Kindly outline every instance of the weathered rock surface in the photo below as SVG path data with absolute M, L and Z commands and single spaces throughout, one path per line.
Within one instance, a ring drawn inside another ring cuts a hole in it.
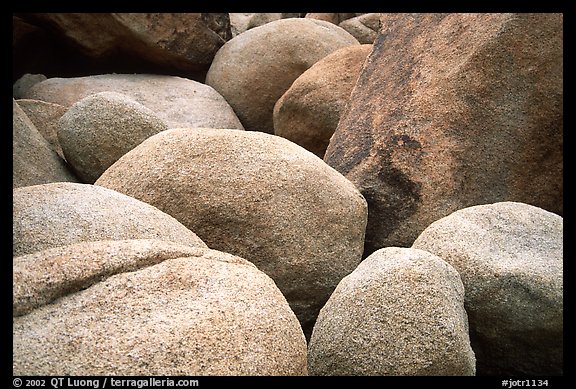
M 540 375 L 563 375 L 563 218 L 555 214 L 530 205 L 514 202 L 502 202 L 492 204 L 474 206 L 457 211 L 433 223 L 423 231 L 414 243 L 413 247 L 428 251 L 439 256 L 454 266 L 460 274 L 465 288 L 465 306 L 469 316 L 471 341 L 477 360 L 478 375 Z
M 24 93 L 25 97 L 60 104 L 67 107 L 92 94 L 109 91 L 125 94 L 156 113 L 170 128 L 196 126 L 214 128 L 244 129 L 233 110 L 220 94 L 211 87 L 195 81 L 179 77 L 162 75 L 140 74 L 106 74 L 101 75 L 67 78 L 51 78 L 37 84 Z
M 57 133 L 59 142 L 63 150 L 66 159 L 78 176 L 85 183 L 92 184 L 110 166 L 123 155 L 149 137 L 169 128 L 152 110 L 133 100 L 127 96 L 116 92 L 101 92 L 89 96 L 75 103 L 61 118 Z
M 362 44 L 372 44 L 376 38 L 378 32 L 380 28 L 380 13 L 368 13 L 362 15 L 347 19 L 338 24 L 341 27 L 347 31 L 357 39 Z
M 206 248 L 195 248 L 157 240 L 83 242 L 14 258 L 14 303 L 17 316 L 13 318 L 13 372 L 18 375 L 306 375 L 306 342 L 296 317 L 272 280 L 252 264 L 241 258 Z M 27 297 L 39 297 L 32 310 L 21 316 L 19 309 L 30 301 Z
M 26 99 L 18 99 L 16 101 L 18 105 L 34 125 L 38 131 L 48 142 L 52 150 L 56 152 L 60 158 L 66 159 L 65 157 L 57 137 L 57 132 L 60 118 L 66 113 L 67 108 L 61 105 L 38 100 Z
M 349 275 L 342 280 L 320 313 L 309 344 L 309 371 L 311 375 L 475 375 L 475 357 L 470 345 L 467 316 L 464 307 L 464 288 L 457 271 L 439 257 L 422 250 L 392 247 L 379 250 L 368 257 Z
M 371 51 L 372 45 L 353 45 L 339 49 L 320 60 L 298 77 L 290 87 L 275 104 L 273 113 L 274 133 L 298 144 L 322 158 L 328 146 L 330 139 L 336 128 L 365 60 Z
M 295 144 L 280 137 L 262 133 L 217 129 L 170 129 L 151 137 L 122 157 L 97 180 L 96 184 L 116 190 L 155 206 L 178 220 L 196 233 L 209 247 L 246 258 L 275 280 L 302 324 L 305 334 L 309 335 L 318 312 L 340 280 L 357 266 L 361 258 L 366 217 L 366 202 L 352 184 L 316 156 Z
M 41 135 L 32 122 L 18 105 L 18 103 L 13 98 L 13 157 L 12 161 L 13 177 L 13 188 L 42 184 L 53 182 L 78 182 L 78 180 L 71 171 L 66 163 L 52 148 L 46 139 Z
M 13 189 L 13 256 L 28 254 L 46 249 L 85 241 L 139 239 L 160 239 L 197 247 L 206 247 L 202 240 L 172 217 L 152 206 L 118 192 L 105 188 L 88 184 L 70 183 L 52 183 Z
M 477 14 L 440 14 L 382 15 L 382 28 L 350 98 L 350 102 L 340 121 L 325 155 L 325 161 L 352 181 L 366 198 L 369 208 L 369 219 L 366 234 L 366 254 L 387 246 L 409 246 L 428 225 L 458 209 L 478 204 L 506 201 L 525 202 L 562 215 L 563 208 L 563 18 L 561 14 Z
M 73 46 L 84 55 L 99 62 L 116 64 L 116 66 L 142 66 L 142 62 L 157 66 L 158 71 L 197 74 L 207 70 L 216 52 L 231 36 L 228 13 L 29 13 L 17 15 L 28 22 L 50 30 L 58 38 Z
M 307 13 L 304 18 L 326 21 L 338 25 L 343 21 L 357 16 L 362 14 L 352 13 Z
M 46 80 L 48 78 L 42 74 L 32 74 L 26 73 L 16 80 L 13 85 L 13 98 L 17 99 L 21 99 L 23 95 L 24 91 L 28 90 L 32 86 L 39 82 Z
M 358 44 L 357 40 L 343 29 L 328 22 L 302 18 L 290 18 L 270 22 L 242 33 L 227 42 L 215 56 L 206 77 L 206 83 L 219 92 L 233 108 L 245 129 L 269 133 L 273 133 L 273 109 L 276 102 L 289 87 L 295 79 L 316 62 L 336 50 L 343 47 Z

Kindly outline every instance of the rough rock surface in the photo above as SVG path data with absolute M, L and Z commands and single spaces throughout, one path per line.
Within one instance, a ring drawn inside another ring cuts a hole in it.
M 346 20 L 357 16 L 362 14 L 352 13 L 307 13 L 304 18 L 326 21 L 337 25 Z
M 41 297 L 59 290 L 58 299 L 38 306 L 24 315 L 13 317 L 13 370 L 15 375 L 188 375 L 306 375 L 306 342 L 296 317 L 272 279 L 244 259 L 206 248 L 194 248 L 161 241 L 118 241 L 85 242 L 15 258 L 14 289 L 19 297 L 31 291 Z M 54 276 L 49 283 L 46 276 Z
M 345 20 L 338 24 L 341 27 L 347 31 L 357 39 L 362 44 L 372 44 L 376 38 L 378 32 L 380 28 L 380 13 L 368 13 Z
M 233 110 L 220 94 L 210 86 L 191 80 L 174 76 L 143 74 L 104 74 L 102 75 L 67 78 L 50 78 L 33 86 L 24 93 L 25 98 L 41 100 L 59 104 L 69 107 L 80 100 L 92 94 L 109 91 L 121 93 L 126 95 L 155 112 L 170 128 L 196 126 L 214 128 L 244 129 Z
M 40 133 L 15 100 L 13 98 L 13 157 L 12 161 L 13 179 L 13 188 L 42 184 L 53 182 L 78 182 L 78 178 L 73 174 L 64 160 L 54 151 L 49 143 Z
M 58 38 L 72 45 L 86 56 L 101 62 L 117 63 L 117 65 L 136 64 L 143 62 L 155 65 L 158 70 L 184 72 L 195 74 L 207 70 L 216 52 L 231 36 L 228 13 L 33 13 L 18 15 L 27 21 L 50 30 Z
M 298 77 L 290 87 L 275 104 L 273 113 L 274 133 L 298 144 L 322 158 L 328 146 L 330 139 L 336 128 L 363 65 L 373 45 L 353 45 L 339 49 L 320 60 Z
M 160 239 L 198 247 L 207 247 L 197 236 L 172 217 L 150 205 L 109 189 L 88 184 L 70 183 L 52 183 L 13 189 L 13 256 L 23 255 L 46 249 L 84 241 L 138 239 Z
M 56 152 L 61 158 L 65 159 L 65 157 L 57 137 L 57 132 L 60 118 L 66 113 L 67 108 L 61 105 L 38 100 L 24 99 L 15 100 L 18 105 L 34 125 L 38 131 L 48 142 L 52 150 Z
M 423 231 L 414 243 L 413 247 L 434 253 L 453 265 L 460 273 L 465 289 L 465 306 L 469 316 L 471 341 L 477 360 L 478 375 L 540 375 L 563 375 L 563 217 L 533 206 L 515 202 L 502 202 L 492 204 L 474 206 L 457 211 L 433 223 Z
M 99 176 L 120 157 L 149 137 L 169 128 L 152 110 L 133 100 L 127 96 L 116 92 L 101 92 L 89 96 L 79 101 L 67 110 L 60 120 L 57 135 L 67 161 L 81 180 L 85 183 L 94 183 Z
M 395 246 L 410 247 L 415 239 L 428 225 L 458 209 L 479 204 L 506 201 L 525 202 L 562 215 L 563 199 L 563 14 L 455 14 L 438 14 L 382 15 L 382 28 L 355 87 L 325 155 L 325 161 L 353 182 L 368 201 L 369 218 L 366 236 L 366 254 L 382 247 Z
M 275 280 L 302 324 L 305 334 L 309 335 L 318 312 L 340 280 L 357 266 L 361 258 L 366 217 L 366 202 L 351 183 L 316 156 L 295 144 L 277 136 L 255 132 L 214 129 L 170 129 L 148 139 L 118 160 L 95 183 L 113 189 L 153 205 L 175 218 L 197 234 L 209 247 L 246 258 Z
M 439 257 L 422 250 L 392 247 L 379 250 L 368 257 L 349 275 L 342 280 L 320 313 L 309 344 L 309 371 L 311 375 L 475 375 L 475 357 L 470 345 L 467 316 L 464 307 L 464 288 L 457 271 Z
M 44 74 L 32 74 L 26 73 L 16 80 L 13 85 L 13 98 L 17 99 L 21 99 L 23 97 L 23 93 L 27 90 L 32 86 L 39 82 L 46 80 L 47 78 Z
M 242 33 L 229 41 L 220 49 L 214 58 L 206 77 L 206 83 L 219 92 L 233 108 L 245 129 L 269 133 L 273 133 L 273 109 L 276 102 L 289 87 L 295 79 L 316 62 L 337 49 L 359 43 L 356 39 L 342 28 L 328 22 L 302 18 L 290 18 L 270 22 Z

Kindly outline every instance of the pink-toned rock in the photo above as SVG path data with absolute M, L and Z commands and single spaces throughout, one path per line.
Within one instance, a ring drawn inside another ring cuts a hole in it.
M 257 269 L 252 263 L 229 254 L 205 248 L 196 248 L 158 240 L 87 241 L 14 258 L 13 370 L 15 375 L 152 375 L 156 376 L 241 375 L 307 375 L 306 341 L 296 318 L 273 280 Z
M 372 44 L 376 38 L 378 32 L 380 28 L 380 13 L 368 13 L 345 20 L 338 24 L 356 38 L 361 44 Z
M 274 133 L 298 144 L 322 158 L 333 134 L 363 65 L 373 45 L 351 45 L 337 50 L 319 61 L 297 78 L 291 86 L 276 103 L 273 111 Z
M 306 70 L 322 58 L 340 48 L 352 45 L 358 45 L 358 41 L 343 29 L 331 23 L 312 19 L 298 18 L 291 18 L 273 21 L 247 31 L 230 40 L 218 51 L 206 76 L 206 84 L 211 86 L 222 95 L 235 111 L 246 130 L 273 133 L 273 109 L 276 102 L 295 80 Z
M 410 246 L 421 231 L 431 223 L 459 209 L 472 205 L 502 201 L 516 201 L 531 204 L 559 214 L 563 213 L 563 14 L 418 14 L 382 15 L 382 28 L 327 150 L 324 160 L 352 181 L 368 200 L 369 218 L 366 236 L 366 254 L 387 246 Z

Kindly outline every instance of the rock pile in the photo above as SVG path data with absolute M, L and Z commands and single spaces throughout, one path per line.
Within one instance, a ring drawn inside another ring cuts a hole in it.
M 563 85 L 563 14 L 383 14 L 371 13 L 149 14 L 13 14 L 13 365 L 14 375 L 463 375 L 546 376 L 563 374 Z

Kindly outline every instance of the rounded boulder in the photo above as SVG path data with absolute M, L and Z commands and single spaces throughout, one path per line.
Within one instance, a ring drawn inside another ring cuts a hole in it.
M 57 132 L 58 139 L 66 159 L 83 182 L 91 184 L 110 166 L 120 157 L 149 137 L 155 134 L 168 129 L 168 125 L 151 110 L 127 96 L 114 92 L 101 92 L 87 97 L 79 101 L 67 110 L 60 120 Z
M 306 342 L 298 321 L 272 279 L 244 259 L 206 248 L 196 248 L 158 240 L 124 240 L 114 241 L 83 242 L 14 258 L 13 370 L 15 375 L 103 375 L 140 376 L 257 375 L 306 375 Z M 23 314 L 16 309 L 31 301 L 36 303 Z M 43 300 L 21 299 L 27 296 L 51 297 Z
M 477 356 L 479 375 L 561 375 L 563 371 L 563 217 L 531 205 L 515 202 L 500 202 L 461 209 L 433 223 L 423 231 L 414 243 L 412 247 L 426 250 L 439 256 L 456 268 L 460 273 L 465 289 L 465 305 L 469 316 L 472 346 Z
M 175 218 L 198 235 L 209 247 L 243 257 L 250 261 L 275 280 L 303 325 L 305 334 L 309 334 L 318 312 L 340 280 L 357 266 L 361 259 L 367 207 L 365 200 L 351 183 L 317 157 L 294 143 L 277 136 L 256 132 L 218 129 L 171 129 L 151 137 L 122 157 L 97 180 L 96 184 L 121 192 L 155 206 Z
M 423 250 L 391 247 L 379 250 L 368 257 L 349 275 L 343 279 L 320 312 L 309 345 L 309 371 L 311 375 L 398 375 L 402 376 L 425 375 L 475 375 L 475 357 L 470 345 L 467 314 L 464 308 L 464 287 L 456 270 L 440 258 Z
M 245 129 L 269 133 L 273 132 L 273 114 L 274 104 L 298 77 L 316 62 L 339 48 L 359 44 L 355 38 L 343 29 L 329 22 L 303 18 L 290 18 L 273 21 L 241 33 L 222 46 L 215 56 L 206 77 L 206 84 L 211 86 L 223 96 L 237 114 Z
M 207 247 L 200 238 L 175 219 L 154 207 L 136 199 L 106 188 L 89 184 L 69 183 L 51 183 L 13 189 L 13 256 L 18 256 L 46 249 L 85 241 L 137 239 L 160 239 L 198 247 Z

